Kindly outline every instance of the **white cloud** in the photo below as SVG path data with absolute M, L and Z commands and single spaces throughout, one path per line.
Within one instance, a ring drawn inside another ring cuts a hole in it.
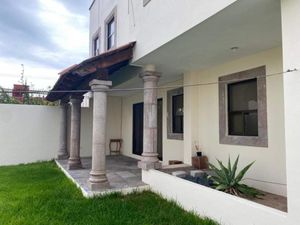
M 35 89 L 45 89 L 49 87 L 54 85 L 54 84 L 58 78 L 58 70 L 54 68 L 48 67 L 30 62 L 24 64 L 25 68 L 24 72 L 24 76 L 27 81 L 28 85 L 33 84 Z M 0 86 L 7 88 L 12 88 L 14 84 L 20 83 L 21 71 L 22 71 L 21 62 L 15 59 L 0 58 L 0 69 L 1 67 L 0 76 Z
M 20 44 L 30 46 L 30 51 L 27 58 L 20 59 L 18 56 L 10 56 L 10 58 L 4 57 L 0 58 L 0 86 L 3 86 L 7 88 L 12 88 L 13 84 L 17 83 L 20 79 L 21 68 L 21 64 L 25 64 L 25 76 L 28 80 L 28 84 L 33 83 L 36 89 L 44 89 L 49 86 L 53 86 L 58 78 L 58 72 L 64 69 L 62 67 L 67 67 L 73 64 L 78 63 L 88 57 L 88 47 L 89 43 L 88 36 L 88 17 L 84 12 L 81 14 L 77 14 L 72 12 L 62 3 L 57 0 L 38 0 L 39 5 L 37 13 L 41 27 L 49 34 L 49 38 L 59 47 L 56 49 L 49 49 L 48 46 L 36 45 L 33 43 L 17 43 Z M 0 48 L 4 43 L 0 41 Z M 86 14 L 88 13 L 88 9 L 86 9 Z M 77 4 L 75 0 L 73 4 Z M 44 37 L 36 37 L 37 39 Z
M 39 0 L 41 5 L 41 11 L 39 12 L 39 16 L 42 22 L 51 32 L 51 37 L 56 44 L 62 48 L 60 49 L 70 52 L 76 51 L 77 52 L 81 52 L 82 54 L 86 54 L 88 49 L 88 22 L 87 18 L 81 15 L 75 14 L 71 12 L 61 3 L 56 0 Z

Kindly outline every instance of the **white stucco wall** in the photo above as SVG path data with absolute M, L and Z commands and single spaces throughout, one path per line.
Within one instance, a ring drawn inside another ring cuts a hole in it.
M 92 44 L 92 38 L 100 29 L 101 37 L 101 51 L 104 52 L 105 21 L 115 7 L 117 10 L 117 47 L 128 43 L 132 41 L 137 41 L 136 49 L 134 58 L 138 59 L 152 51 L 186 31 L 190 29 L 226 7 L 237 0 L 225 0 L 221 1 L 215 0 L 208 0 L 204 1 L 194 0 L 185 1 L 179 0 L 166 0 L 162 1 L 156 0 L 151 0 L 146 7 L 143 7 L 143 0 L 128 1 L 124 0 L 96 0 L 93 5 L 90 11 L 90 47 Z M 158 36 L 160 38 L 153 38 Z
M 272 208 L 246 200 L 242 198 L 233 196 L 210 188 L 208 188 L 162 172 L 154 170 L 150 170 L 148 171 L 142 171 L 142 178 L 144 182 L 150 185 L 151 190 L 163 196 L 167 199 L 175 201 L 185 209 L 194 212 L 203 217 L 208 217 L 213 219 L 224 225 L 295 225 L 299 223 L 288 223 L 288 214 Z
M 299 30 L 300 24 L 299 16 L 300 8 L 300 0 L 281 0 L 282 8 L 282 23 L 283 39 L 282 43 L 283 49 L 283 66 L 285 70 L 297 68 L 299 71 L 284 75 L 284 93 L 285 125 L 286 150 L 287 162 L 288 201 L 289 215 L 289 224 L 300 224 L 300 177 L 299 179 L 300 171 L 299 163 L 300 155 L 299 147 L 300 145 L 300 131 L 299 127 L 300 121 L 299 117 L 300 113 L 300 68 L 300 34 Z
M 40 106 L 18 105 L 12 105 L 0 104 L 0 165 L 8 165 L 24 163 L 29 163 L 42 160 L 50 160 L 55 158 L 58 147 L 59 139 L 59 125 L 60 109 L 57 107 Z
M 285 156 L 284 127 L 283 94 L 283 80 L 282 75 L 267 77 L 267 95 L 268 129 L 269 147 L 267 148 L 232 145 L 225 145 L 219 144 L 219 114 L 218 83 L 218 77 L 229 74 L 261 66 L 266 65 L 267 74 L 277 73 L 283 71 L 282 64 L 282 53 L 280 47 L 262 52 L 204 70 L 200 71 L 189 72 L 184 75 L 184 84 L 208 83 L 215 82 L 215 84 L 202 86 L 188 87 L 184 88 L 184 141 L 167 139 L 167 90 L 163 89 L 159 91 L 158 98 L 163 98 L 163 162 L 166 166 L 171 159 L 183 160 L 186 164 L 191 164 L 191 158 L 195 153 L 194 145 L 195 141 L 199 143 L 204 154 L 207 155 L 211 163 L 216 163 L 216 158 L 221 160 L 226 163 L 230 155 L 233 161 L 240 154 L 240 168 L 255 160 L 255 163 L 248 173 L 245 182 L 250 185 L 265 191 L 285 196 L 287 195 L 286 178 L 286 160 Z M 132 108 L 135 103 L 143 102 L 143 94 L 139 93 L 131 96 L 123 97 L 122 104 L 122 137 L 124 141 L 123 150 L 123 154 L 130 156 L 135 157 L 132 153 Z M 182 85 L 182 81 L 166 84 L 166 86 L 178 85 Z
M 269 147 L 265 148 L 233 145 L 225 145 L 219 144 L 219 109 L 218 84 L 207 85 L 196 87 L 185 87 L 185 96 L 186 102 L 185 109 L 185 162 L 190 164 L 190 156 L 195 154 L 193 147 L 193 141 L 198 141 L 204 154 L 207 155 L 211 163 L 216 163 L 216 158 L 226 163 L 230 154 L 233 160 L 240 154 L 240 167 L 245 166 L 254 160 L 255 163 L 248 173 L 247 178 L 258 180 L 246 180 L 247 183 L 256 187 L 262 190 L 282 195 L 286 195 L 286 167 L 284 133 L 283 89 L 283 77 L 280 75 L 267 78 L 267 111 Z M 261 66 L 266 65 L 267 74 L 277 73 L 283 71 L 282 64 L 282 58 L 281 47 L 263 52 L 210 68 L 203 71 L 192 72 L 184 76 L 185 84 L 205 83 L 218 82 L 218 77 L 229 74 Z
M 122 125 L 121 121 L 122 109 L 122 98 L 120 97 L 109 97 L 108 100 L 108 108 L 107 115 L 108 119 L 107 124 L 107 128 L 106 139 L 107 139 L 106 143 L 107 149 L 107 154 L 109 154 L 109 140 L 112 139 L 118 139 L 122 138 Z M 115 148 L 113 145 L 112 147 L 115 149 Z
M 59 127 L 61 112 L 59 107 L 20 105 L 16 105 L 0 104 L 0 165 L 10 165 L 24 163 L 30 163 L 38 161 L 44 161 L 56 158 L 59 145 Z M 108 155 L 109 153 L 109 140 L 112 139 L 121 138 L 121 98 L 115 97 L 108 97 L 108 120 L 107 124 L 106 149 Z M 90 157 L 92 154 L 92 103 L 89 108 L 82 108 L 81 115 L 81 136 L 80 153 L 81 157 Z M 68 134 L 70 131 L 70 110 L 68 113 Z M 68 150 L 70 144 L 68 139 Z
M 123 154 L 131 157 L 140 158 L 140 157 L 132 154 L 132 127 L 133 121 L 132 123 L 133 113 L 133 104 L 143 102 L 143 93 L 139 93 L 127 97 L 123 97 L 122 108 L 122 137 L 124 142 L 123 145 Z M 160 89 L 158 92 L 158 99 L 163 99 L 163 164 L 168 164 L 168 160 L 178 160 L 183 161 L 184 157 L 184 141 L 180 140 L 172 140 L 167 138 L 167 91 L 170 89 Z M 182 85 L 182 80 L 177 81 L 169 83 L 164 86 Z

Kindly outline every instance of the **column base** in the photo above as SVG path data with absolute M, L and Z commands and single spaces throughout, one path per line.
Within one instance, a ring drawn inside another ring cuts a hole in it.
M 88 180 L 88 187 L 89 187 L 91 191 L 98 191 L 109 188 L 110 186 L 108 181 L 107 181 L 100 183 L 94 183 Z
M 83 168 L 82 165 L 81 160 L 79 159 L 69 159 L 68 162 L 68 169 L 71 170 L 81 169 Z
M 162 168 L 162 164 L 159 162 L 151 162 L 143 161 L 139 161 L 138 164 L 138 168 L 145 170 L 156 169 L 160 169 Z
M 58 155 L 57 158 L 59 160 L 65 160 L 69 158 L 69 156 L 67 155 Z
M 88 185 L 91 190 L 91 191 L 95 191 L 103 189 L 107 189 L 105 188 L 109 187 L 109 183 L 106 175 L 105 172 L 95 172 L 91 171 L 90 173 L 90 177 L 88 181 Z

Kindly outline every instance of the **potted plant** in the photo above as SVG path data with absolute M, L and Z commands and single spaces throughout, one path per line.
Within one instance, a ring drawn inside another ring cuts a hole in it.
M 202 151 L 200 151 L 200 147 L 198 143 L 198 142 L 195 141 L 194 144 L 194 149 L 195 147 L 197 157 L 201 157 L 202 155 Z

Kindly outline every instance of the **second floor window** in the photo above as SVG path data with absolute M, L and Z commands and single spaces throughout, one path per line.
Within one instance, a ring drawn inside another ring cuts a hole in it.
M 100 41 L 99 36 L 98 36 L 94 38 L 93 43 L 93 56 L 95 56 L 99 55 L 100 51 Z
M 111 50 L 110 49 L 115 47 L 116 29 L 115 17 L 112 17 L 107 24 L 107 50 Z

